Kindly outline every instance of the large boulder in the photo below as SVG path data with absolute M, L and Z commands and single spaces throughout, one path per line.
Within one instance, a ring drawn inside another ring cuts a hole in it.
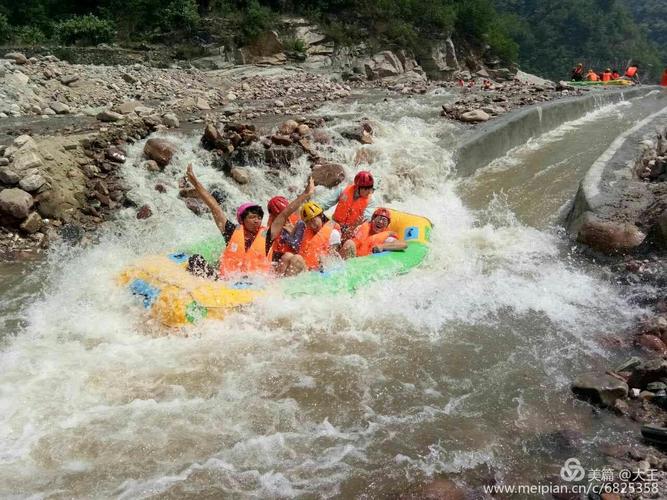
M 579 376 L 571 386 L 573 393 L 578 397 L 598 405 L 609 407 L 613 407 L 616 400 L 626 398 L 629 390 L 628 384 L 612 376 L 605 374 L 588 373 Z
M 490 119 L 490 115 L 481 109 L 471 110 L 472 111 L 465 112 L 460 115 L 460 120 L 467 123 L 476 123 L 488 121 Z
M 542 78 L 535 75 L 518 70 L 514 77 L 515 80 L 521 83 L 529 85 L 536 85 L 544 87 L 549 87 L 554 86 L 554 82 Z
M 284 64 L 287 58 L 284 52 L 284 47 L 276 31 L 268 31 L 259 35 L 252 43 L 245 47 L 241 48 L 238 52 L 237 62 L 241 64 L 268 64 L 275 65 Z
M 47 181 L 41 175 L 37 174 L 32 174 L 27 176 L 20 180 L 19 184 L 20 188 L 27 192 L 34 192 L 39 190 Z
M 332 163 L 320 163 L 312 167 L 312 175 L 315 185 L 325 186 L 325 187 L 330 188 L 334 187 L 341 183 L 345 178 L 345 171 L 343 165 Z
M 144 149 L 145 155 L 150 159 L 155 161 L 159 166 L 163 168 L 168 165 L 176 151 L 176 146 L 167 140 L 156 138 L 151 138 L 146 143 Z
M 638 227 L 631 223 L 603 220 L 590 212 L 584 214 L 583 221 L 578 233 L 577 238 L 579 242 L 589 246 L 594 249 L 609 254 L 629 251 L 642 244 L 646 236 Z
M 24 190 L 16 188 L 12 188 L 10 189 L 6 189 L 0 192 L 0 211 L 21 220 L 27 218 L 30 212 L 30 208 L 33 206 L 34 200 L 32 196 Z
M 429 78 L 436 79 L 443 79 L 449 77 L 461 69 L 456 55 L 456 51 L 452 39 L 448 37 L 445 41 L 438 43 L 433 46 L 429 55 L 420 59 L 421 66 Z
M 392 51 L 383 51 L 364 61 L 364 70 L 368 79 L 372 80 L 396 76 L 405 72 L 404 68 L 398 57 Z

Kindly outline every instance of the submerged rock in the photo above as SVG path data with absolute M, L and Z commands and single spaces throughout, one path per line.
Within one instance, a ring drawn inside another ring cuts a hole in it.
M 153 160 L 161 167 L 168 165 L 176 151 L 176 146 L 172 143 L 164 139 L 151 138 L 147 141 L 144 148 L 144 152 L 149 159 Z
M 583 222 L 577 236 L 577 240 L 581 243 L 585 244 L 596 250 L 606 253 L 613 253 L 624 252 L 635 248 L 642 244 L 646 236 L 636 225 L 625 222 L 607 221 L 602 219 L 589 212 L 584 215 Z
M 627 397 L 629 389 L 628 384 L 612 376 L 605 374 L 587 373 L 589 374 L 580 375 L 571 386 L 573 393 L 578 397 L 596 404 L 608 407 L 613 407 L 614 403 L 617 399 L 622 399 Z

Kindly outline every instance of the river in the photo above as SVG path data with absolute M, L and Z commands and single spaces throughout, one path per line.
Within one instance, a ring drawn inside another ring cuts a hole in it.
M 170 331 L 148 320 L 138 302 L 114 282 L 119 271 L 139 256 L 189 244 L 217 232 L 212 220 L 194 216 L 177 197 L 176 177 L 190 161 L 204 183 L 217 182 L 228 194 L 230 207 L 248 199 L 265 200 L 276 193 L 291 194 L 303 186 L 309 166 L 303 157 L 288 175 L 268 175 L 265 169 L 250 168 L 251 184 L 242 188 L 207 165 L 196 134 L 169 135 L 180 147 L 176 158 L 163 174 L 149 174 L 138 165 L 143 142 L 130 147 L 123 175 L 153 208 L 154 217 L 138 222 L 134 209 L 126 209 L 101 230 L 98 243 L 84 248 L 56 247 L 43 262 L 2 265 L 0 380 L 0 497 L 24 498 L 378 498 L 399 494 L 427 479 L 444 475 L 476 489 L 487 482 L 536 484 L 557 475 L 566 457 L 577 456 L 589 469 L 605 463 L 596 449 L 601 442 L 630 440 L 635 430 L 620 426 L 611 414 L 596 412 L 570 395 L 569 384 L 579 372 L 601 368 L 616 360 L 600 339 L 627 326 L 642 310 L 628 301 L 603 267 L 582 258 L 557 222 L 590 163 L 622 132 L 666 102 L 657 94 L 603 107 L 534 140 L 463 179 L 457 173 L 453 152 L 466 129 L 438 116 L 439 103 L 453 97 L 445 93 L 387 101 L 376 95 L 323 107 L 331 134 L 365 116 L 376 124 L 372 171 L 379 180 L 377 195 L 389 206 L 428 216 L 434 223 L 432 250 L 423 266 L 391 281 L 374 283 L 353 295 L 290 297 L 270 295 L 220 321 L 206 321 L 186 330 Z M 351 165 L 358 146 L 340 140 L 329 154 L 332 160 Z M 566 439 L 573 434 L 584 437 L 574 448 Z M 168 186 L 165 195 L 153 189 L 158 180 Z

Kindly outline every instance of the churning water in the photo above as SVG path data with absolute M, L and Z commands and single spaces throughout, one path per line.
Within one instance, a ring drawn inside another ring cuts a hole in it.
M 366 148 L 375 159 L 370 168 L 379 181 L 378 195 L 387 205 L 428 216 L 435 224 L 431 254 L 419 269 L 391 281 L 377 282 L 353 295 L 297 297 L 269 296 L 221 321 L 208 321 L 182 331 L 169 331 L 148 321 L 138 301 L 115 284 L 115 276 L 136 257 L 184 246 L 217 232 L 210 218 L 194 216 L 177 197 L 178 181 L 189 161 L 205 184 L 217 184 L 228 194 L 227 213 L 242 200 L 265 200 L 277 193 L 291 195 L 302 188 L 309 168 L 303 159 L 292 170 L 274 175 L 261 168 L 250 168 L 251 182 L 242 188 L 209 166 L 195 136 L 170 135 L 181 151 L 166 172 L 152 175 L 138 166 L 143 143 L 133 146 L 124 173 L 136 196 L 152 205 L 154 216 L 139 222 L 130 208 L 102 230 L 99 242 L 86 248 L 56 248 L 37 269 L 0 269 L 10 284 L 0 300 L 8 312 L 0 357 L 0 496 L 22 498 L 262 498 L 379 497 L 400 493 L 423 479 L 445 474 L 474 486 L 489 480 L 534 482 L 557 471 L 564 459 L 548 438 L 560 430 L 581 430 L 597 439 L 618 432 L 606 418 L 597 417 L 570 396 L 568 385 L 575 374 L 604 364 L 607 356 L 598 335 L 623 328 L 638 313 L 598 271 L 580 262 L 550 217 L 573 193 L 594 152 L 583 154 L 581 145 L 602 150 L 629 121 L 618 117 L 647 115 L 641 100 L 610 106 L 538 139 L 464 181 L 457 176 L 452 154 L 462 129 L 440 118 L 431 97 L 329 106 L 320 112 L 331 116 L 330 134 L 364 116 L 375 122 L 376 142 Z M 352 168 L 358 146 L 340 141 L 326 154 Z M 157 181 L 168 186 L 164 195 L 153 189 Z M 592 456 L 592 441 L 580 453 Z M 537 187 L 554 189 L 547 197 Z

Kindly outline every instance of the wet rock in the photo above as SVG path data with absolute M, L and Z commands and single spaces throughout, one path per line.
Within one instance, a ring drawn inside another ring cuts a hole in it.
M 137 211 L 136 218 L 142 220 L 142 219 L 146 219 L 152 216 L 152 211 L 149 205 L 145 204 Z
M 29 216 L 30 210 L 34 203 L 33 197 L 27 192 L 21 189 L 15 188 L 11 188 L 0 191 L 0 211 L 22 220 Z
M 180 188 L 179 193 L 179 197 L 184 199 L 191 198 L 198 198 L 198 194 L 196 189 L 193 187 L 183 187 L 185 188 Z
M 344 129 L 340 132 L 341 136 L 347 139 L 357 141 L 363 144 L 372 144 L 373 140 L 371 135 L 365 127 L 359 126 L 360 127 L 348 128 Z
M 180 125 L 178 118 L 175 113 L 167 113 L 163 115 L 163 124 L 170 128 L 178 128 Z
M 148 158 L 155 161 L 159 166 L 163 168 L 168 165 L 176 151 L 176 146 L 167 140 L 163 139 L 152 138 L 147 141 L 144 148 L 144 152 Z
M 231 167 L 230 174 L 235 181 L 240 184 L 247 184 L 249 181 L 249 177 L 245 169 L 237 167 Z
M 121 149 L 114 146 L 110 146 L 105 152 L 105 157 L 111 161 L 117 163 L 124 163 L 126 160 L 126 156 L 125 152 Z
M 119 121 L 123 119 L 123 115 L 109 110 L 105 110 L 97 114 L 96 117 L 99 121 L 106 122 L 115 122 Z
M 59 231 L 59 235 L 63 240 L 71 245 L 75 245 L 81 242 L 85 234 L 84 229 L 79 225 L 71 223 L 67 223 L 62 226 Z
M 34 234 L 42 228 L 43 222 L 41 216 L 36 212 L 31 212 L 28 216 L 22 223 L 20 227 L 22 230 L 30 234 Z
M 20 176 L 16 172 L 9 168 L 0 168 L 0 182 L 6 185 L 11 186 L 16 185 L 20 180 Z
M 143 168 L 151 172 L 157 172 L 161 170 L 160 167 L 156 161 L 152 160 L 148 160 L 143 163 Z
M 39 190 L 47 181 L 41 175 L 37 174 L 33 174 L 23 178 L 19 183 L 19 187 L 25 191 L 31 193 Z
M 467 123 L 475 123 L 488 121 L 490 119 L 490 115 L 482 110 L 478 109 L 462 113 L 460 116 L 460 120 Z
M 328 145 L 332 143 L 332 139 L 325 131 L 318 129 L 312 130 L 312 140 L 317 143 L 325 145 Z
M 161 193 L 166 193 L 167 191 L 167 189 L 165 185 L 161 183 L 157 183 L 154 187 L 155 190 Z
M 638 343 L 642 346 L 647 348 L 653 351 L 659 352 L 661 354 L 667 354 L 667 345 L 658 337 L 653 335 L 647 334 L 643 334 L 638 337 Z
M 304 137 L 310 134 L 310 128 L 308 125 L 304 124 L 300 124 L 297 128 L 297 132 L 300 136 Z
M 185 198 L 185 204 L 189 210 L 190 210 L 198 216 L 203 214 L 205 210 L 203 203 L 199 200 L 194 198 Z
M 291 147 L 279 146 L 274 146 L 265 150 L 265 160 L 268 165 L 274 168 L 279 168 L 288 167 L 292 161 L 297 157 L 295 149 Z
M 278 133 L 282 135 L 288 136 L 292 134 L 299 126 L 299 124 L 294 120 L 287 120 L 281 124 L 278 130 Z
M 633 249 L 642 244 L 647 235 L 641 231 L 633 224 L 603 220 L 588 211 L 583 218 L 583 222 L 580 228 L 576 239 L 581 243 L 585 244 L 596 250 L 610 254 L 628 251 Z
M 271 141 L 275 144 L 283 146 L 289 146 L 293 143 L 290 137 L 285 135 L 278 134 L 275 134 L 271 136 Z
M 618 399 L 627 397 L 629 389 L 627 384 L 609 375 L 603 374 L 590 373 L 579 376 L 571 386 L 573 393 L 580 398 L 602 406 L 613 407 L 614 402 Z
M 315 165 L 312 169 L 312 175 L 315 185 L 324 186 L 328 188 L 334 187 L 341 183 L 345 178 L 345 171 L 343 165 L 332 163 L 322 163 Z
M 214 125 L 210 124 L 205 127 L 203 136 L 201 140 L 203 147 L 207 149 L 216 149 L 221 140 L 221 135 L 217 128 Z
M 632 374 L 628 382 L 631 387 L 645 387 L 652 382 L 660 381 L 664 378 L 667 378 L 667 360 L 659 359 L 654 359 L 652 360 L 647 360 L 633 370 Z

